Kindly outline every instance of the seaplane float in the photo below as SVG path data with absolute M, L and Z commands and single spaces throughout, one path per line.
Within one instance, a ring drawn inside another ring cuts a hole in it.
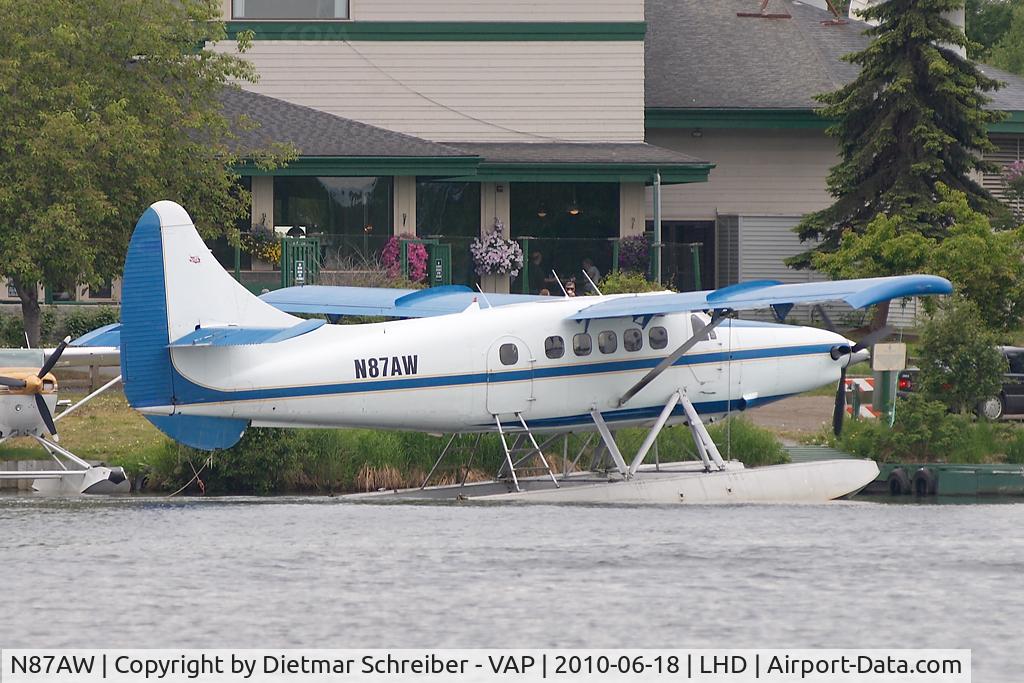
M 313 286 L 286 288 L 257 297 L 236 282 L 212 256 L 183 207 L 166 200 L 149 206 L 136 225 L 125 260 L 120 328 L 100 331 L 101 338 L 119 335 L 121 373 L 128 402 L 166 435 L 189 446 L 210 451 L 234 446 L 248 427 L 405 429 L 453 436 L 498 433 L 506 456 L 492 481 L 369 493 L 375 499 L 432 498 L 521 502 L 658 503 L 827 501 L 854 493 L 876 478 L 879 468 L 870 460 L 836 460 L 750 468 L 723 458 L 704 425 L 730 414 L 831 383 L 838 383 L 836 414 L 841 425 L 846 367 L 867 355 L 868 339 L 858 343 L 828 329 L 737 319 L 739 312 L 770 308 L 781 321 L 794 305 L 844 303 L 856 309 L 899 297 L 949 294 L 950 282 L 930 274 L 793 284 L 764 281 L 746 282 L 710 291 L 567 297 L 486 294 L 458 286 L 417 290 Z M 699 459 L 675 464 L 647 463 L 660 431 L 671 425 L 688 425 Z M 584 432 L 599 444 L 587 467 L 574 462 L 556 473 L 548 446 L 564 434 Z M 647 436 L 636 452 L 622 453 L 613 433 L 625 427 L 647 427 Z M 344 325 L 328 324 L 348 315 L 384 317 L 386 322 Z

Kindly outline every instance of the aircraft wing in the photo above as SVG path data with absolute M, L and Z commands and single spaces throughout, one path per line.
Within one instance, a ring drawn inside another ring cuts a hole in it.
M 91 366 L 117 366 L 120 362 L 120 323 L 114 323 L 93 330 L 72 341 L 62 354 L 58 363 L 58 367 Z M 44 354 L 48 356 L 54 349 L 44 349 Z
M 571 315 L 571 320 L 582 320 L 655 315 L 680 312 L 729 309 L 734 310 L 749 310 L 773 307 L 783 314 L 793 305 L 843 301 L 855 309 L 895 298 L 924 295 L 950 294 L 953 286 L 946 279 L 932 275 L 907 275 L 901 276 L 787 284 L 776 281 L 754 281 L 741 283 L 716 290 L 680 293 L 643 294 L 602 300 Z
M 280 310 L 291 313 L 324 314 L 331 316 L 354 315 L 381 316 L 404 318 L 421 318 L 462 312 L 475 300 L 484 308 L 539 301 L 552 301 L 553 297 L 507 294 L 481 294 L 461 285 L 435 287 L 422 290 L 311 285 L 279 289 L 263 294 L 260 298 Z

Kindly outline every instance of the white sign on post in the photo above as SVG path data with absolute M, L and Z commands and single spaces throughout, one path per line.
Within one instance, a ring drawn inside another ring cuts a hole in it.
M 872 369 L 879 372 L 890 371 L 900 371 L 906 369 L 907 346 L 903 343 L 880 343 L 873 346 L 872 355 Z

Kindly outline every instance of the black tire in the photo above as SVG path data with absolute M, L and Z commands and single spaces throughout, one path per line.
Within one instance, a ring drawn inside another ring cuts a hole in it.
M 913 479 L 913 491 L 915 495 L 919 497 L 936 495 L 937 490 L 938 478 L 936 474 L 930 469 L 922 467 L 915 472 Z
M 911 479 L 902 467 L 893 469 L 888 478 L 888 485 L 890 494 L 894 496 L 905 495 L 912 493 Z
M 997 421 L 1001 419 L 1005 412 L 1005 406 L 1003 398 L 999 395 L 980 400 L 976 411 L 979 417 L 983 418 L 990 421 Z

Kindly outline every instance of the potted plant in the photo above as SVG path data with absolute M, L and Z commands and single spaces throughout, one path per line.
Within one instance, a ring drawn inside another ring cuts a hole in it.
M 501 293 L 508 293 L 510 288 L 510 278 L 517 276 L 523 266 L 523 251 L 517 242 L 504 238 L 504 225 L 500 219 L 495 218 L 492 230 L 481 237 L 473 240 L 470 249 L 477 275 L 481 277 L 481 287 L 486 291 Z

